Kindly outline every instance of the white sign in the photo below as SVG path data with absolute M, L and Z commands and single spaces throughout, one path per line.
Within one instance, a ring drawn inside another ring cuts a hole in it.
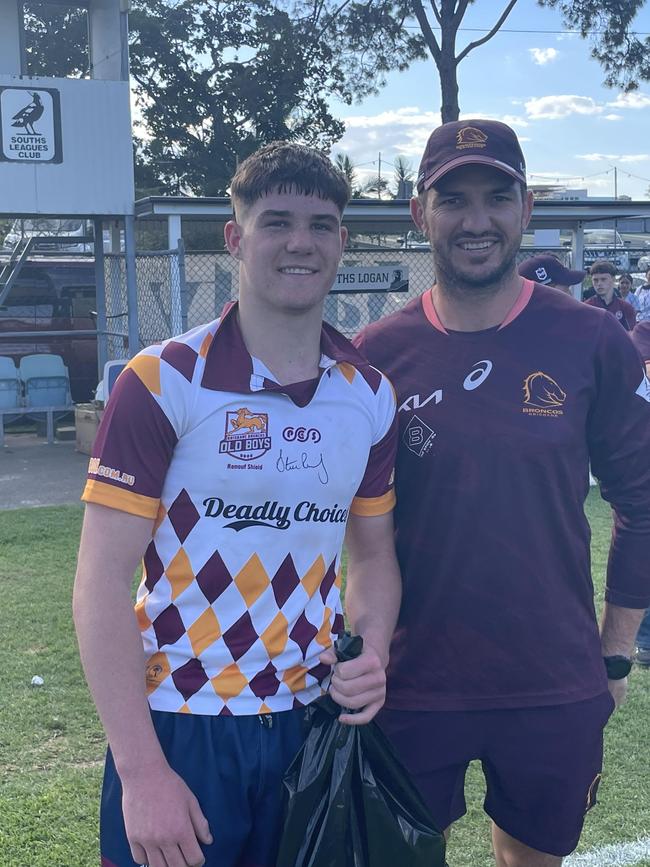
M 106 216 L 110 218 L 134 212 L 133 144 L 130 119 L 129 86 L 127 81 L 38 77 L 0 74 L 0 209 L 3 214 L 28 217 Z M 3 24 L 0 12 L 0 31 Z
M 0 159 L 24 164 L 47 163 L 61 163 L 62 157 L 59 92 L 54 89 L 30 88 L 22 87 L 0 87 Z
M 331 291 L 335 293 L 351 292 L 355 293 L 386 292 L 408 292 L 408 267 L 400 264 L 377 267 L 342 267 L 338 269 L 336 280 Z

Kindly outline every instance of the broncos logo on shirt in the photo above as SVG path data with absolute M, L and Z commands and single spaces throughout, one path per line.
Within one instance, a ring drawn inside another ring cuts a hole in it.
M 561 406 L 565 401 L 567 396 L 566 393 L 555 380 L 541 371 L 538 371 L 531 374 L 525 379 L 523 388 L 524 392 L 524 403 L 529 405 L 543 408 L 551 406 Z

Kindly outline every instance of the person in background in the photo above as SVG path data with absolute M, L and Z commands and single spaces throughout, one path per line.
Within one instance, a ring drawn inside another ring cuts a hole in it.
M 650 599 L 650 394 L 634 344 L 609 314 L 517 275 L 516 261 L 533 206 L 521 147 L 513 130 L 498 121 L 474 119 L 444 124 L 432 132 L 422 158 L 410 214 L 431 245 L 436 284 L 395 313 L 363 329 L 356 342 L 371 362 L 385 371 L 396 389 L 400 432 L 396 470 L 396 541 L 403 582 L 402 608 L 390 652 L 385 706 L 377 717 L 421 791 L 439 828 L 448 828 L 465 813 L 464 782 L 469 762 L 480 759 L 488 786 L 484 806 L 492 821 L 492 840 L 497 867 L 557 867 L 578 842 L 586 811 L 594 804 L 602 767 L 602 731 L 613 708 L 624 700 L 635 634 Z M 601 630 L 594 613 L 589 527 L 584 511 L 590 462 L 616 517 Z
M 633 290 L 633 280 L 630 274 L 626 273 L 622 273 L 619 278 L 617 289 L 622 300 L 630 304 L 634 308 L 637 318 L 640 311 L 640 302 Z
M 527 259 L 520 263 L 518 270 L 520 276 L 538 283 L 558 289 L 566 294 L 572 294 L 572 286 L 582 283 L 587 271 L 567 269 L 553 254 L 542 254 Z
M 632 331 L 636 322 L 636 312 L 631 304 L 617 297 L 615 293 L 615 279 L 617 271 L 615 266 L 612 262 L 605 260 L 598 260 L 590 267 L 590 274 L 595 295 L 587 300 L 586 304 L 604 309 L 616 318 L 626 331 Z
M 646 282 L 635 293 L 639 303 L 640 309 L 636 319 L 639 321 L 650 320 L 650 269 L 648 269 L 645 275 Z

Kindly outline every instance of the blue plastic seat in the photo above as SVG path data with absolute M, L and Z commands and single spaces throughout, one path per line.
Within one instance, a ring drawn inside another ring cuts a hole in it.
M 20 362 L 19 373 L 24 388 L 25 406 L 30 407 L 71 406 L 71 398 L 68 371 L 60 355 L 44 354 L 35 354 L 23 357 Z
M 12 358 L 0 356 L 0 410 L 19 408 L 21 404 L 21 385 L 18 371 Z

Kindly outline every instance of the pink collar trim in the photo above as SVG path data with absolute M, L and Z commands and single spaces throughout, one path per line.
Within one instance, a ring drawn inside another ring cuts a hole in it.
M 531 299 L 534 288 L 534 282 L 522 277 L 522 288 L 515 302 L 503 321 L 499 326 L 498 330 L 503 329 L 522 313 Z M 432 291 L 431 289 L 423 294 L 422 301 L 423 311 L 427 319 L 433 327 L 444 334 L 448 334 L 438 315 L 433 302 Z

